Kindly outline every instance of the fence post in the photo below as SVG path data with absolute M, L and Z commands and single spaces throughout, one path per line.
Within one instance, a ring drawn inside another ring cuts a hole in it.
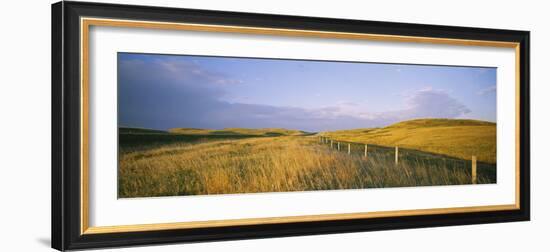
M 395 146 L 395 163 L 397 166 L 398 162 L 398 157 L 399 153 L 398 155 L 399 151 L 398 146 Z
M 472 156 L 472 184 L 476 184 L 477 182 L 477 160 L 476 156 Z
M 365 158 L 368 158 L 368 153 L 367 155 L 368 150 L 368 146 L 369 145 L 365 144 L 364 154 Z
M 332 150 L 333 146 L 333 140 L 330 140 L 330 147 Z
M 348 155 L 352 154 L 351 153 L 351 145 L 352 144 L 348 143 Z
M 340 142 L 337 142 L 337 150 L 340 151 Z

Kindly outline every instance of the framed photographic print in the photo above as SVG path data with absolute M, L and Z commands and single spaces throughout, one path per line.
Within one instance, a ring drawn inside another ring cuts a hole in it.
M 161 243 L 240 239 L 487 223 L 529 220 L 529 31 L 519 31 L 290 16 L 61 1 L 52 6 L 52 248 L 64 250 Z

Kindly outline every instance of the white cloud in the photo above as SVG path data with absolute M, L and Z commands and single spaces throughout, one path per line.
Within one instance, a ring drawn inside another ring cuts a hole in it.
M 426 117 L 449 118 L 455 118 L 469 113 L 472 111 L 459 101 L 452 97 L 446 92 L 442 90 L 434 90 L 430 88 L 430 89 L 419 90 L 411 95 L 406 101 L 408 108 L 402 111 L 404 117 Z

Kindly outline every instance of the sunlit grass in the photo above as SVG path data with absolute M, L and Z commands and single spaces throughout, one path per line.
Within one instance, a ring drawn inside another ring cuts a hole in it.
M 453 157 L 469 160 L 474 155 L 480 161 L 496 164 L 496 124 L 488 122 L 469 120 L 427 119 L 418 120 L 406 121 L 383 128 L 361 129 L 335 131 L 321 133 L 325 136 L 338 140 L 386 146 L 397 146 L 446 155 Z
M 149 149 L 137 148 L 121 148 L 119 159 L 119 197 L 137 197 L 183 195 L 224 194 L 242 193 L 348 189 L 413 186 L 471 184 L 470 170 L 464 167 L 453 165 L 443 165 L 414 158 L 405 160 L 396 165 L 390 155 L 373 153 L 366 159 L 360 155 L 349 155 L 345 152 L 339 152 L 319 143 L 317 137 L 297 136 L 282 136 L 239 139 L 219 139 L 208 141 L 189 143 L 174 143 Z M 477 183 L 494 183 L 494 179 L 480 175 Z

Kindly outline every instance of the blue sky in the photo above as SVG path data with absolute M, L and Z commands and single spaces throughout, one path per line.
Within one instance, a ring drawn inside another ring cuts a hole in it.
M 118 94 L 119 126 L 125 126 L 162 129 L 185 127 L 219 129 L 233 127 L 258 128 L 276 127 L 315 131 L 373 127 L 379 127 L 405 120 L 420 118 L 463 118 L 496 122 L 496 68 L 391 64 L 267 59 L 118 53 Z

